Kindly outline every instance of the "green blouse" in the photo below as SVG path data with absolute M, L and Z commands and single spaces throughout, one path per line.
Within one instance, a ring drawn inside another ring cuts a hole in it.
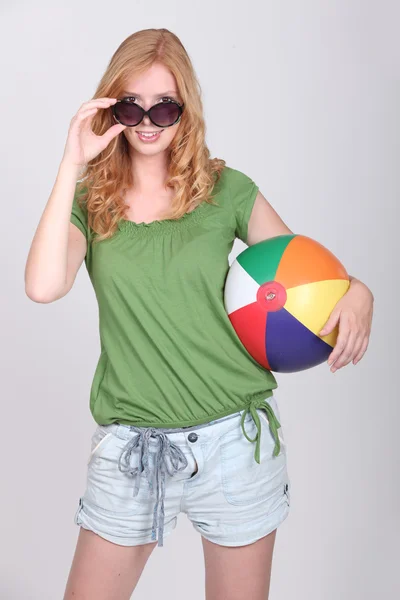
M 99 312 L 100 353 L 90 391 L 90 409 L 95 421 L 100 424 L 119 423 L 144 427 L 178 428 L 205 423 L 244 409 L 242 424 L 246 413 L 251 412 L 257 425 L 256 461 L 259 454 L 260 423 L 256 408 L 261 407 L 267 410 L 276 441 L 275 454 L 279 453 L 278 423 L 266 398 L 270 397 L 277 385 L 273 374 L 259 365 L 243 346 L 230 321 L 224 306 L 224 284 L 229 268 L 228 258 L 236 236 L 246 243 L 248 223 L 259 187 L 243 173 L 226 165 L 214 187 L 214 206 L 205 202 L 179 219 L 168 219 L 137 223 L 122 218 L 114 237 L 94 245 L 86 214 L 77 203 L 75 193 L 70 220 L 85 234 L 88 243 L 85 264 L 97 297 Z

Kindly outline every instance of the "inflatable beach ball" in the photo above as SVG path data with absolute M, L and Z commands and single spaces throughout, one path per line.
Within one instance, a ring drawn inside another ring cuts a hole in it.
M 247 248 L 236 257 L 227 274 L 224 291 L 225 308 L 234 329 L 242 343 L 252 357 L 264 368 L 272 371 L 289 373 L 308 369 L 327 360 L 336 342 L 338 331 L 338 326 L 329 334 L 323 337 L 318 335 L 328 319 L 336 303 L 347 291 L 350 284 L 348 275 L 343 265 L 327 248 L 311 238 L 295 234 L 269 238 Z

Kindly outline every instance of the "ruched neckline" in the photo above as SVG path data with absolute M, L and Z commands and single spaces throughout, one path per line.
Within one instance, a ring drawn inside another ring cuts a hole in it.
M 202 220 L 206 212 L 205 208 L 213 206 L 204 201 L 193 210 L 184 214 L 180 218 L 174 219 L 168 219 L 154 220 L 150 222 L 137 222 L 126 219 L 120 219 L 118 223 L 118 227 L 121 232 L 134 235 L 136 236 L 142 234 L 161 234 L 165 232 L 173 231 L 182 228 L 186 228 L 198 223 Z

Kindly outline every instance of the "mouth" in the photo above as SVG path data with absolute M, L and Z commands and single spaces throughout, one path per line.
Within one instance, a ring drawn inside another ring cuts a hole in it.
M 136 131 L 136 133 L 141 141 L 148 142 L 158 140 L 163 130 L 159 131 L 153 132 Z

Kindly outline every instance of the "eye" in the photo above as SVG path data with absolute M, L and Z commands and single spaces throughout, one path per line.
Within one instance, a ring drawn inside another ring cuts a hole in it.
M 177 100 L 175 98 L 171 97 L 162 97 L 161 99 L 162 101 L 171 102 L 171 101 L 173 102 L 177 102 Z
M 178 99 L 174 97 L 165 96 L 160 98 L 161 103 L 175 102 L 179 104 L 179 103 Z M 132 96 L 126 96 L 121 99 L 124 101 L 133 103 L 141 105 L 140 104 L 140 103 L 136 97 Z

